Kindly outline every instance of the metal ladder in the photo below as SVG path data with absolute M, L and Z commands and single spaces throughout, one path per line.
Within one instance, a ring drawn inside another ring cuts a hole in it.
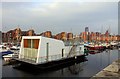
M 68 57 L 74 57 L 76 52 L 75 52 L 77 45 L 73 45 L 71 49 L 70 50 L 70 51 L 67 56 Z

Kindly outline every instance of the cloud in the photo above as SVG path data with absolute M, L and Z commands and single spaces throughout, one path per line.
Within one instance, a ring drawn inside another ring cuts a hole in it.
M 19 2 L 9 3 L 4 2 L 2 7 L 3 9 L 3 19 L 2 17 L 3 22 L 3 26 L 5 31 L 15 28 L 18 24 L 23 30 L 27 30 L 33 27 L 37 33 L 39 33 L 46 30 L 51 30 L 55 32 L 53 33 L 57 33 L 63 31 L 71 31 L 71 28 L 74 33 L 79 33 L 83 31 L 85 26 L 89 26 L 92 31 L 95 31 L 101 28 L 102 25 L 107 27 L 110 25 L 112 29 L 112 32 L 116 33 L 117 26 L 117 22 L 116 24 L 117 18 L 117 3 L 111 2 L 63 2 L 56 1 L 51 2 L 38 2 L 40 3 L 32 2 L 25 2 L 17 3 Z M 116 28 L 114 28 L 115 26 Z M 8 28 L 5 28 L 6 27 Z
M 55 1 L 60 2 L 118 2 L 120 0 L 0 0 L 3 2 L 57 2 Z

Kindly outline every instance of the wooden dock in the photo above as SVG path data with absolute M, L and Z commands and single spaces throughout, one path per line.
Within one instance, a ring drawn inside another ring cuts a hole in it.
M 115 61 L 111 64 L 105 68 L 101 71 L 91 78 L 92 79 L 99 79 L 103 78 L 107 79 L 111 79 L 115 78 L 116 79 L 120 79 L 120 59 L 119 59 Z

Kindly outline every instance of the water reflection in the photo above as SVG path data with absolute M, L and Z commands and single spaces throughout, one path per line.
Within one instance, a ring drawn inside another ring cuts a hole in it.
M 103 62 L 106 62 L 108 66 L 112 61 L 115 58 L 117 58 L 118 55 L 118 50 L 110 50 L 110 49 L 106 49 L 105 51 L 102 52 L 89 52 L 91 55 L 95 55 L 97 58 L 96 60 L 98 60 L 98 61 L 100 60 L 100 63 L 99 64 L 102 66 L 102 64 Z M 98 56 L 98 57 L 97 56 Z M 116 57 L 115 57 L 116 56 Z
M 83 70 L 82 65 L 82 63 L 78 63 L 78 65 L 76 62 L 75 64 L 69 67 L 68 66 L 68 70 L 72 73 L 70 74 L 79 74 L 79 72 Z

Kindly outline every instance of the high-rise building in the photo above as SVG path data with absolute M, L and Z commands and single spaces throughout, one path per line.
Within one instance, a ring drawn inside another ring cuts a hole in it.
M 89 32 L 89 28 L 87 27 L 85 27 L 85 32 Z
M 89 28 L 87 27 L 85 27 L 86 39 L 89 43 Z

